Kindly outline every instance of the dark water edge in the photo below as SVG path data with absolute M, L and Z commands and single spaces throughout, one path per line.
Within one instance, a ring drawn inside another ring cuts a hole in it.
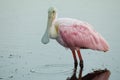
M 78 76 L 77 78 L 76 73 L 75 71 L 72 76 L 67 78 L 66 80 L 109 80 L 110 74 L 111 74 L 109 70 L 105 69 L 103 70 L 97 70 L 87 74 L 86 75 L 82 77 Z

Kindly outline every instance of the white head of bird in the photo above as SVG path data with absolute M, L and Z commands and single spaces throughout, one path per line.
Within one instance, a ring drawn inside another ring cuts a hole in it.
M 56 8 L 52 7 L 51 6 L 48 10 L 48 17 L 47 28 L 45 32 L 44 36 L 43 36 L 41 41 L 43 42 L 41 43 L 47 44 L 49 42 L 49 38 L 55 39 L 57 36 L 57 32 L 54 24 L 53 24 L 55 20 L 57 15 L 56 10 Z
M 54 7 L 50 7 L 48 10 L 48 19 L 52 20 L 53 21 L 56 17 L 56 8 Z

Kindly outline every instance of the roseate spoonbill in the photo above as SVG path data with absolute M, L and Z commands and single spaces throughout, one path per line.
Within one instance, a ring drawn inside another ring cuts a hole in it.
M 43 37 L 42 38 L 42 43 L 47 44 L 49 42 L 49 38 L 54 39 L 55 39 L 63 46 L 70 49 L 72 52 L 73 57 L 74 61 L 74 68 L 76 69 L 78 64 L 76 54 L 77 52 L 80 62 L 80 68 L 83 69 L 83 61 L 80 51 L 80 49 L 90 49 L 94 50 L 103 51 L 105 52 L 109 50 L 109 47 L 107 43 L 103 37 L 97 32 L 93 29 L 91 25 L 85 22 L 80 21 L 76 19 L 66 18 L 57 18 L 57 14 L 56 9 L 57 8 L 51 7 L 48 10 L 48 17 L 47 28 L 45 33 Z

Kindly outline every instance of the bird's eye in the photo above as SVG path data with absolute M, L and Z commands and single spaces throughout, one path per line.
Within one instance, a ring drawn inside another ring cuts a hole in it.
M 53 12 L 54 13 L 55 13 L 54 9 Z

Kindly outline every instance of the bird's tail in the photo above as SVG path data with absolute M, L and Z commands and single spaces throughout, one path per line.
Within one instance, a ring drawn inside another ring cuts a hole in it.
M 109 45 L 105 39 L 101 36 L 100 41 L 102 49 L 102 51 L 106 52 L 109 51 Z

